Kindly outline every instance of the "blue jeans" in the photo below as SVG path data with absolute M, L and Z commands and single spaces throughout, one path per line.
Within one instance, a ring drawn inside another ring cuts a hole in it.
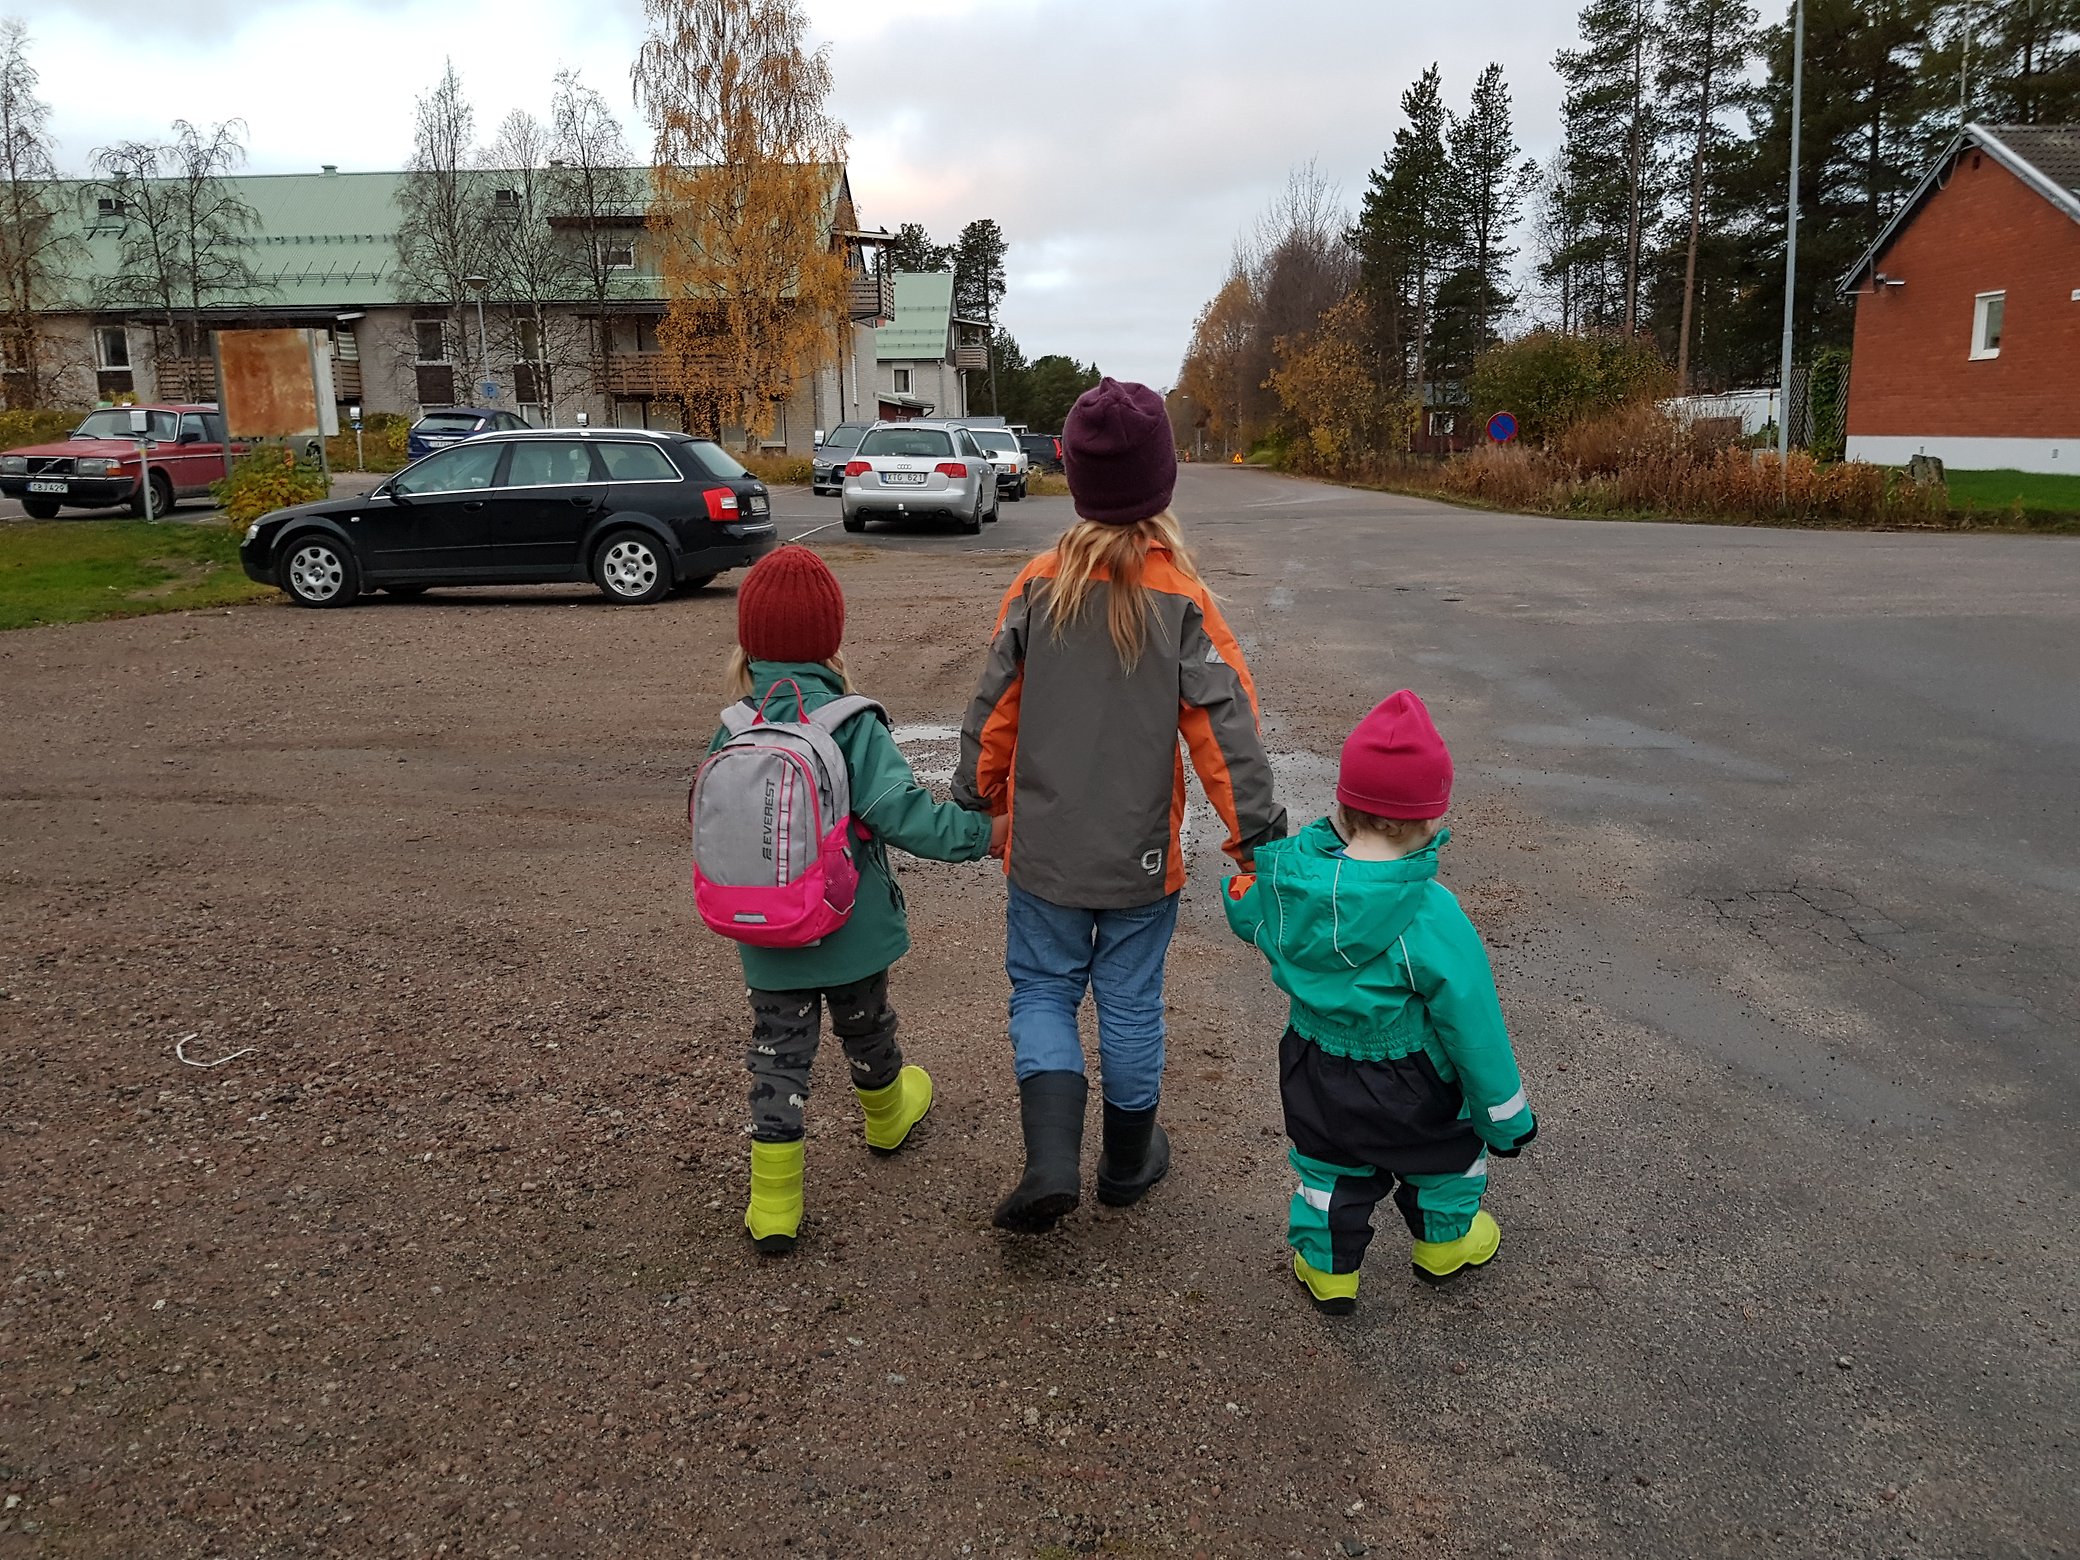
M 1090 910 L 1059 906 L 1012 885 L 1008 888 L 1006 969 L 1012 985 L 1009 1027 L 1018 1079 L 1048 1071 L 1086 1071 L 1076 1018 L 1087 989 L 1094 994 L 1098 1015 L 1102 1092 L 1106 1101 L 1123 1110 L 1144 1110 L 1156 1105 L 1160 1096 L 1165 1036 L 1163 989 L 1164 962 L 1176 923 L 1179 896 L 1174 893 L 1152 904 L 1125 910 Z

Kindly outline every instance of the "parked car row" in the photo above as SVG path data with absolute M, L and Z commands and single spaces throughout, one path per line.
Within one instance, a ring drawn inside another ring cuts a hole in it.
M 812 491 L 818 495 L 841 495 L 847 492 L 847 468 L 861 452 L 862 443 L 872 432 L 889 427 L 928 426 L 958 430 L 972 437 L 993 467 L 1000 496 L 1015 502 L 1027 497 L 1034 472 L 1063 470 L 1059 436 L 1016 429 L 997 419 L 929 419 L 916 422 L 846 422 L 818 435 L 812 461 Z

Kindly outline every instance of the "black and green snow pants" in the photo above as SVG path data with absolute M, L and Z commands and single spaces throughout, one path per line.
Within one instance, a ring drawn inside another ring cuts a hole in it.
M 1309 1266 L 1326 1273 L 1356 1272 L 1372 1237 L 1372 1215 L 1377 1203 L 1391 1195 L 1415 1241 L 1453 1241 L 1466 1234 L 1487 1186 L 1486 1148 L 1460 1113 L 1464 1102 L 1456 1084 L 1445 1081 L 1425 1054 L 1375 1062 L 1331 1055 L 1289 1028 L 1281 1044 L 1281 1090 L 1292 1166 L 1299 1180 L 1289 1204 L 1288 1242 Z

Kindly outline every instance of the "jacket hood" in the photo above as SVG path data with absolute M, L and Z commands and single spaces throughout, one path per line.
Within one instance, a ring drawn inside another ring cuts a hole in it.
M 1327 818 L 1315 822 L 1293 838 L 1257 848 L 1258 885 L 1266 916 L 1264 932 L 1280 958 L 1299 968 L 1321 971 L 1345 971 L 1381 958 L 1408 929 L 1437 875 L 1439 849 L 1450 836 L 1446 829 L 1417 852 L 1390 862 L 1356 860 L 1343 854 L 1343 841 Z

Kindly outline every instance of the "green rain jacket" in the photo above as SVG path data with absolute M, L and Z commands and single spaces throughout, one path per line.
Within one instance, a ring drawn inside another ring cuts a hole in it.
M 1333 824 L 1325 817 L 1292 838 L 1258 845 L 1255 875 L 1229 878 L 1224 902 L 1231 929 L 1267 956 L 1275 982 L 1290 998 L 1290 1024 L 1300 1035 L 1330 1054 L 1365 1061 L 1397 1060 L 1420 1050 L 1427 1054 L 1443 1079 L 1460 1087 L 1471 1126 L 1489 1146 L 1509 1154 L 1535 1129 L 1481 937 L 1453 894 L 1436 880 L 1439 849 L 1450 836 L 1445 830 L 1421 850 L 1393 862 L 1349 859 Z
M 988 854 L 992 819 L 937 800 L 920 785 L 885 723 L 870 712 L 845 722 L 835 735 L 848 767 L 854 818 L 872 834 L 857 854 L 860 878 L 854 909 L 843 927 L 813 946 L 774 950 L 739 944 L 747 985 L 756 990 L 827 989 L 863 980 L 894 965 L 910 948 L 904 900 L 886 854 L 889 845 L 927 859 L 966 863 Z M 763 700 L 776 684 L 792 680 L 802 691 L 799 704 L 793 689 L 782 688 L 765 708 L 769 719 L 796 720 L 802 706 L 812 710 L 843 694 L 841 679 L 824 665 L 753 661 L 753 702 Z M 728 739 L 726 727 L 710 742 L 710 756 Z

